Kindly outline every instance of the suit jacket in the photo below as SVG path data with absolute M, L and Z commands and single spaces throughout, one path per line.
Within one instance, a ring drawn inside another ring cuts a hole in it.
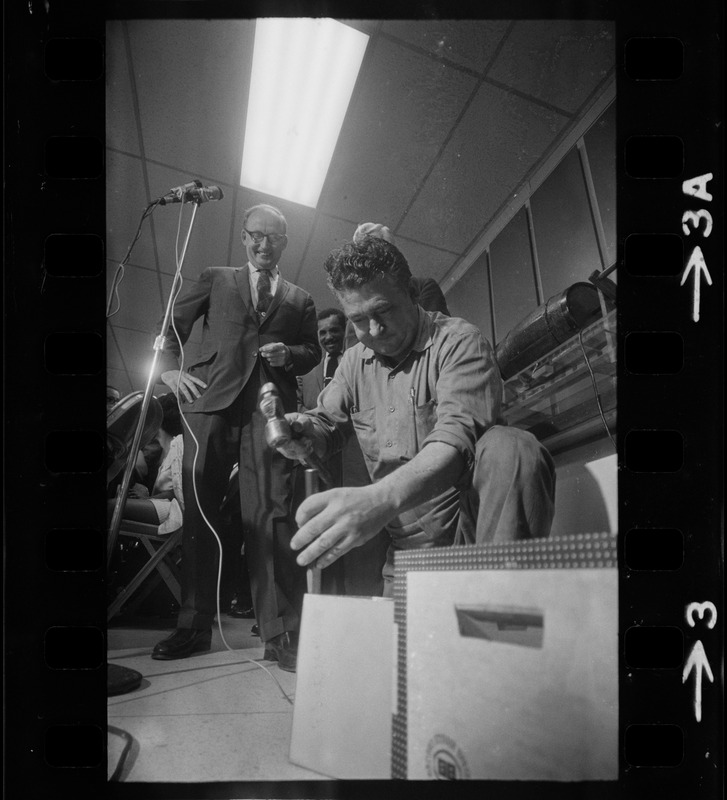
M 302 375 L 297 378 L 298 387 L 297 396 L 298 411 L 303 412 L 307 410 L 315 408 L 317 404 L 317 398 L 324 386 L 323 359 L 322 357 L 318 364 L 306 374 Z
M 308 293 L 280 277 L 277 288 L 266 316 L 261 319 L 254 309 L 250 292 L 249 269 L 248 265 L 241 268 L 215 267 L 205 269 L 194 286 L 175 302 L 174 321 L 179 339 L 170 325 L 167 348 L 160 358 L 161 370 L 178 369 L 181 349 L 188 339 L 195 321 L 203 316 L 202 341 L 196 363 L 184 366 L 190 374 L 203 380 L 207 385 L 200 398 L 191 403 L 182 402 L 187 411 L 212 412 L 229 407 L 257 370 L 260 385 L 271 379 L 276 385 L 286 412 L 296 410 L 296 376 L 307 372 L 320 361 L 321 352 L 317 337 L 317 324 L 314 302 Z M 258 355 L 259 347 L 271 342 L 282 342 L 290 348 L 292 363 L 287 367 L 272 367 Z
M 416 289 L 418 296 L 418 304 L 427 311 L 437 311 L 448 316 L 451 316 L 447 305 L 445 296 L 436 280 L 432 278 L 422 278 L 412 277 L 412 281 Z

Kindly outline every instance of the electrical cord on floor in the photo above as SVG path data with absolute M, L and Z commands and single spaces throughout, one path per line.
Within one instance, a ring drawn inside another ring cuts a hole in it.
M 263 665 L 233 649 L 225 639 L 222 628 L 220 600 L 223 550 L 220 538 L 214 527 L 204 512 L 198 493 L 196 480 L 197 470 L 197 459 L 199 451 L 199 443 L 181 410 L 181 405 L 179 395 L 179 383 L 184 367 L 184 351 L 181 347 L 180 356 L 179 376 L 175 392 L 180 411 L 180 415 L 185 426 L 195 445 L 195 451 L 192 469 L 192 482 L 195 500 L 201 515 L 217 542 L 219 553 L 219 558 L 217 580 L 217 624 L 221 639 L 226 649 L 242 657 L 243 661 L 237 663 L 250 663 L 266 672 L 275 682 L 286 701 L 293 706 L 293 701 L 284 690 L 280 682 L 272 672 Z M 179 265 L 179 242 L 183 205 L 182 203 L 180 210 L 175 249 L 175 255 L 179 280 L 172 302 L 170 321 L 175 337 L 180 341 L 174 321 L 174 304 L 181 291 L 183 279 Z
M 133 743 L 133 738 L 128 732 L 114 726 L 107 725 L 107 732 L 116 734 L 124 740 L 124 745 L 115 769 L 111 776 L 108 779 L 109 782 L 117 781 L 122 773 L 125 766 L 126 760 Z
M 580 330 L 578 334 L 579 343 L 582 350 L 587 367 L 589 371 L 600 416 L 608 436 L 617 452 L 617 445 L 608 427 L 602 407 L 601 400 L 596 381 L 595 376 L 590 364 L 583 341 L 582 334 L 582 330 Z

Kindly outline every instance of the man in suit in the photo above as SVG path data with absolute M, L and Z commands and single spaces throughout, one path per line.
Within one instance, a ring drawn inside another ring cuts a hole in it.
M 323 352 L 323 358 L 314 368 L 304 375 L 298 377 L 298 406 L 306 409 L 315 407 L 318 394 L 333 377 L 344 348 L 344 338 L 346 319 L 342 311 L 337 308 L 328 308 L 319 312 L 317 316 L 317 336 Z
M 168 660 L 211 649 L 211 629 L 216 612 L 218 545 L 206 521 L 215 526 L 233 464 L 238 461 L 242 524 L 254 606 L 267 659 L 277 660 L 282 669 L 295 672 L 299 621 L 306 576 L 291 556 L 289 543 L 295 531 L 291 505 L 291 462 L 267 446 L 264 435 L 265 420 L 257 408 L 259 387 L 267 381 L 275 382 L 285 411 L 296 410 L 296 375 L 307 373 L 320 359 L 314 304 L 309 294 L 282 278 L 277 264 L 287 244 L 287 222 L 279 210 L 270 205 L 258 205 L 244 213 L 242 235 L 249 263 L 240 268 L 214 267 L 203 270 L 197 282 L 175 304 L 173 317 L 178 339 L 172 335 L 167 349 L 162 355 L 161 380 L 178 393 L 185 421 L 183 476 L 185 511 L 182 557 L 182 602 L 175 633 L 155 646 L 151 658 Z M 188 369 L 178 363 L 182 348 L 198 318 L 204 318 L 199 357 Z
M 389 541 L 387 532 L 383 529 L 378 536 L 352 551 L 321 574 L 323 593 L 371 596 L 381 595 L 383 591 L 382 569 L 385 562 Z M 298 411 L 303 412 L 316 407 L 318 395 L 332 379 L 343 353 L 346 317 L 340 308 L 328 308 L 318 312 L 318 338 L 324 353 L 323 358 L 313 370 L 298 378 Z M 341 452 L 332 457 L 327 465 L 338 486 L 362 486 L 371 482 L 357 439 L 351 436 Z M 301 481 L 299 478 L 296 507 L 302 499 Z
M 411 276 L 411 285 L 417 304 L 427 311 L 438 312 L 450 316 L 445 297 L 437 281 L 432 278 L 423 278 Z M 354 233 L 352 239 L 353 243 L 360 243 L 367 235 L 382 239 L 392 244 L 396 244 L 395 239 L 389 228 L 381 223 L 366 222 L 359 224 Z M 349 322 L 346 328 L 345 341 L 346 349 L 353 346 L 358 342 L 353 325 Z

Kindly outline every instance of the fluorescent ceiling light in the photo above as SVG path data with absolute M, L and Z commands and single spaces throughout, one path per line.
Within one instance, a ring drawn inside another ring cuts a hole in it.
M 240 183 L 245 187 L 315 208 L 323 185 L 368 41 L 368 35 L 331 19 L 272 18 L 257 20 Z

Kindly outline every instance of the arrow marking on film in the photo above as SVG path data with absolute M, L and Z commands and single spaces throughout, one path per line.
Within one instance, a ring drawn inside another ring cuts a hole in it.
M 680 285 L 684 285 L 690 273 L 694 268 L 693 312 L 692 317 L 696 323 L 700 317 L 700 297 L 701 277 L 703 273 L 708 285 L 712 286 L 712 280 L 706 265 L 703 254 L 700 247 L 696 246 L 692 252 L 681 279 Z
M 694 644 L 684 667 L 682 677 L 682 682 L 685 683 L 688 678 L 691 671 L 694 670 L 695 678 L 695 690 L 694 701 L 695 717 L 697 722 L 701 721 L 702 691 L 702 673 L 705 672 L 710 682 L 714 682 L 714 678 L 701 641 L 697 640 Z

